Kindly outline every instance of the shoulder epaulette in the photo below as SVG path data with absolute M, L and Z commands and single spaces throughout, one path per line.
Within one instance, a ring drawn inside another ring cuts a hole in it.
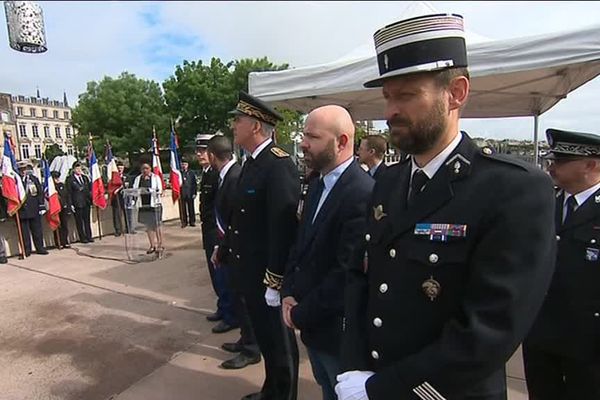
M 510 155 L 497 153 L 491 148 L 486 146 L 481 149 L 480 153 L 484 158 L 505 163 L 522 168 L 528 170 L 532 168 L 532 165 L 515 157 Z
M 281 158 L 289 157 L 290 156 L 287 152 L 282 149 L 278 147 L 272 147 L 270 150 L 276 157 Z

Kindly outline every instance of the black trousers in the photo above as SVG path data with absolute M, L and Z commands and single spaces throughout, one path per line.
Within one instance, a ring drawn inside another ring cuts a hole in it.
M 298 365 L 299 359 L 297 345 L 294 332 L 283 324 L 280 307 L 270 307 L 266 304 L 264 296 L 265 287 L 260 290 L 245 291 L 244 298 L 250 320 L 257 342 L 265 363 L 265 379 L 261 391 L 264 399 L 273 400 L 296 400 L 297 396 L 298 374 Z
M 548 352 L 526 343 L 523 346 L 523 352 L 526 380 L 530 400 L 567 400 L 600 399 L 600 361 L 582 361 Z
M 81 208 L 76 207 L 74 215 L 76 223 L 76 227 L 80 242 L 81 241 L 91 241 L 92 239 L 91 229 L 90 214 L 90 205 L 85 207 Z
M 188 226 L 188 221 L 190 225 L 195 225 L 196 221 L 194 202 L 195 204 L 195 198 L 191 197 L 182 197 L 182 208 L 183 224 Z
M 111 201 L 112 213 L 113 225 L 115 234 L 119 235 L 123 233 L 122 220 L 124 217 L 127 224 L 125 213 L 124 215 L 124 201 L 121 195 L 117 194 L 112 197 Z
M 23 243 L 26 256 L 31 253 L 32 250 L 31 241 L 32 236 L 36 251 L 41 251 L 45 249 L 43 241 L 43 236 L 41 218 L 40 216 L 35 216 L 37 217 L 31 218 L 20 219 L 21 226 L 23 238 Z
M 59 214 L 60 221 L 60 225 L 58 229 L 58 233 L 60 242 L 60 246 L 63 246 L 69 243 L 68 240 L 68 217 L 69 213 L 65 210 L 63 209 Z

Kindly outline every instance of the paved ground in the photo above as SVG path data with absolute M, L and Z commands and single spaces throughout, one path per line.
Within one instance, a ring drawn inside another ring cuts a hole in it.
M 167 251 L 163 259 L 144 263 L 127 262 L 123 238 L 107 237 L 90 245 L 77 245 L 71 250 L 54 251 L 48 256 L 34 256 L 22 261 L 12 258 L 7 265 L 0 266 L 0 366 L 0 400 L 186 400 L 190 399 L 217 400 L 238 399 L 243 395 L 258 389 L 262 381 L 262 363 L 236 372 L 218 369 L 218 364 L 230 355 L 217 348 L 224 340 L 236 340 L 236 332 L 216 336 L 210 333 L 211 324 L 203 317 L 213 309 L 214 301 L 201 247 L 199 228 L 180 228 L 168 225 L 165 240 Z M 319 399 L 319 391 L 312 379 L 306 358 L 302 356 L 299 400 Z M 511 400 L 526 400 L 521 380 L 511 380 Z M 144 235 L 137 234 L 134 243 L 134 253 L 142 253 L 147 246 Z M 515 358 L 509 366 L 509 375 L 522 376 L 519 358 Z

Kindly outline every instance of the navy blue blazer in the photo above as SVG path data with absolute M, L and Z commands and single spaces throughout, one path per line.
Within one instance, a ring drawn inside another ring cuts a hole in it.
M 366 224 L 366 208 L 375 181 L 354 161 L 348 167 L 341 175 L 320 209 L 313 225 L 307 212 L 303 212 L 297 238 L 288 261 L 282 289 L 282 297 L 293 296 L 299 304 L 292 309 L 292 320 L 301 332 L 302 340 L 307 346 L 339 356 L 344 312 L 344 298 L 346 274 L 352 262 L 352 252 L 364 235 Z M 319 177 L 314 177 L 309 184 L 309 190 L 304 210 L 308 210 L 318 183 Z

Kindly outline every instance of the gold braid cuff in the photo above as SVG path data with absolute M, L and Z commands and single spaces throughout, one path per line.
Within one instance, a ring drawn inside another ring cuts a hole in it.
M 283 276 L 281 275 L 276 274 L 272 272 L 267 269 L 265 275 L 263 282 L 266 286 L 272 289 L 279 290 L 281 289 L 282 284 L 283 280 Z

